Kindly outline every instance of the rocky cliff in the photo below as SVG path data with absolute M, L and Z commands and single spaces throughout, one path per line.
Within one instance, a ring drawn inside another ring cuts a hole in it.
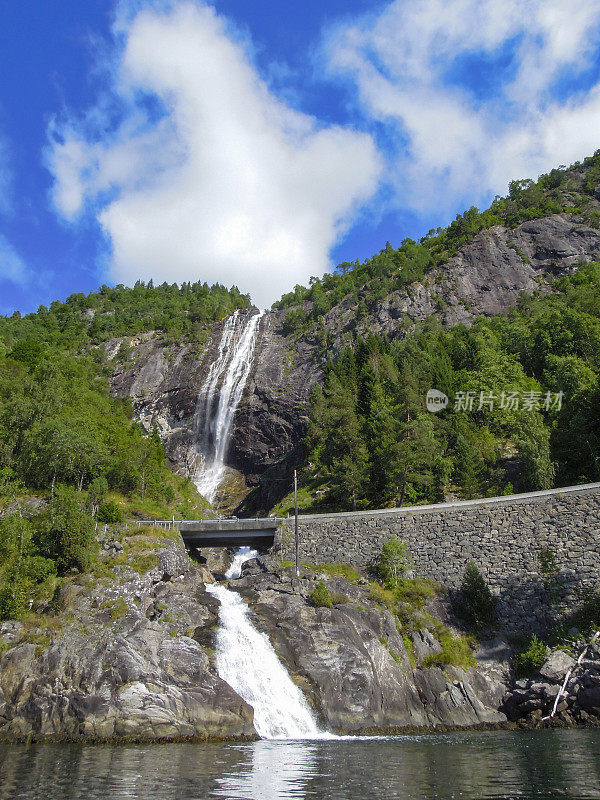
M 527 221 L 512 230 L 499 226 L 480 232 L 445 264 L 427 274 L 424 279 L 392 293 L 376 303 L 365 316 L 358 318 L 356 302 L 348 297 L 332 308 L 324 317 L 320 331 L 316 326 L 299 337 L 285 336 L 285 311 L 271 311 L 263 317 L 256 342 L 254 364 L 236 418 L 227 460 L 230 471 L 228 484 L 216 503 L 229 511 L 241 502 L 249 490 L 260 486 L 243 509 L 247 512 L 266 511 L 280 495 L 289 491 L 289 469 L 305 431 L 311 389 L 322 375 L 324 353 L 322 331 L 327 331 L 328 348 L 334 352 L 351 341 L 356 334 L 376 332 L 392 338 L 404 335 L 418 322 L 435 315 L 446 327 L 460 322 L 469 325 L 477 316 L 503 313 L 516 304 L 521 292 L 549 291 L 551 279 L 567 272 L 578 263 L 600 258 L 600 230 L 579 223 L 567 213 Z M 129 357 L 123 363 L 118 356 L 122 339 L 109 341 L 106 352 L 116 366 L 111 384 L 113 394 L 131 397 L 138 417 L 148 429 L 157 424 L 174 470 L 185 475 L 194 474 L 197 423 L 196 406 L 198 394 L 218 349 L 223 323 L 214 323 L 207 343 L 167 344 L 157 332 L 128 339 Z M 260 482 L 266 472 L 269 480 Z
M 204 587 L 213 578 L 206 568 L 191 563 L 179 538 L 151 529 L 133 533 L 129 530 L 103 540 L 102 559 L 94 575 L 70 578 L 47 612 L 25 622 L 4 622 L 0 628 L 2 651 L 0 666 L 0 737 L 6 740 L 67 738 L 96 740 L 117 739 L 241 738 L 254 735 L 251 708 L 217 675 L 213 664 L 217 603 Z M 255 563 L 235 585 L 251 603 L 255 623 L 269 634 L 285 665 L 308 697 L 324 727 L 338 731 L 387 731 L 438 726 L 468 726 L 505 721 L 498 707 L 505 690 L 505 664 L 489 649 L 477 668 L 423 666 L 442 649 L 430 625 L 414 632 L 410 643 L 399 635 L 395 619 L 387 609 L 370 597 L 366 578 L 358 584 L 313 573 L 295 583 L 290 572 L 265 559 Z M 333 608 L 317 608 L 308 599 L 317 579 L 338 591 Z
M 176 532 L 132 528 L 103 536 L 101 556 L 92 574 L 69 577 L 48 607 L 22 621 L 8 621 L 0 624 L 0 740 L 137 740 L 255 738 L 252 708 L 216 673 L 214 655 L 218 602 L 205 588 L 206 583 L 222 577 L 224 550 L 210 560 L 215 576 L 203 565 L 192 562 Z M 574 659 L 559 650 L 550 656 L 535 677 L 513 682 L 510 664 L 512 648 L 500 635 L 466 649 L 442 587 L 429 591 L 423 604 L 410 595 L 390 606 L 390 595 L 357 571 L 315 566 L 304 569 L 301 580 L 274 556 L 264 555 L 244 565 L 242 578 L 229 584 L 250 606 L 252 623 L 269 637 L 284 666 L 305 694 L 322 728 L 337 733 L 377 733 L 503 725 L 509 720 L 536 726 L 549 710 L 567 671 L 575 665 Z M 553 724 L 596 724 L 600 718 L 599 649 L 594 643 L 572 675 Z M 324 586 L 331 602 L 316 606 L 313 593 L 318 583 Z
M 0 664 L 0 739 L 84 738 L 94 740 L 133 738 L 137 739 L 218 738 L 253 736 L 252 709 L 216 675 L 210 664 L 210 649 L 201 643 L 210 641 L 218 605 L 204 589 L 203 580 L 211 577 L 191 564 L 179 536 L 173 539 L 154 531 L 103 540 L 102 560 L 94 573 L 67 581 L 53 607 L 27 623 L 8 621 L 0 625 L 2 654 Z
M 506 643 L 495 641 L 480 649 L 478 667 L 455 666 L 442 660 L 440 638 L 440 618 L 447 619 L 447 608 L 439 599 L 428 604 L 429 611 L 437 617 L 437 632 L 428 611 L 421 615 L 421 623 L 408 633 L 401 634 L 397 618 L 380 602 L 375 599 L 366 578 L 359 578 L 356 583 L 315 570 L 297 583 L 289 570 L 277 570 L 269 560 L 259 560 L 247 568 L 235 588 L 241 592 L 255 613 L 256 624 L 268 634 L 283 662 L 310 699 L 328 729 L 343 733 L 387 732 L 436 727 L 467 727 L 506 722 L 506 716 L 498 710 L 508 676 Z M 323 582 L 333 599 L 332 607 L 315 607 L 309 598 L 318 582 Z

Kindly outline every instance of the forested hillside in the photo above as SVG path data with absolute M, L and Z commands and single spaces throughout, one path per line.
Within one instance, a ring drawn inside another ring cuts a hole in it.
M 390 342 L 375 336 L 360 339 L 327 365 L 324 386 L 313 391 L 306 447 L 305 507 L 365 508 L 410 503 L 442 501 L 449 492 L 468 498 L 600 480 L 600 264 L 594 262 L 555 282 L 553 295 L 525 297 L 510 314 L 478 319 L 469 330 L 463 324 L 445 331 L 435 319 L 424 323 L 410 336 Z M 425 397 L 433 387 L 451 398 L 447 407 L 435 414 L 425 409 Z
M 344 299 L 356 310 L 357 321 L 365 316 L 388 294 L 423 278 L 436 267 L 442 266 L 479 232 L 500 225 L 510 230 L 527 221 L 564 213 L 576 222 L 595 228 L 600 227 L 600 211 L 597 203 L 600 178 L 600 150 L 593 155 L 569 167 L 560 167 L 540 176 L 538 180 L 515 180 L 510 183 L 508 196 L 496 198 L 487 210 L 481 211 L 473 206 L 444 228 L 432 229 L 417 242 L 407 238 L 395 249 L 389 242 L 382 251 L 362 263 L 358 261 L 339 264 L 333 272 L 321 278 L 312 278 L 310 287 L 297 286 L 274 306 L 279 309 L 289 309 L 286 318 L 286 333 L 300 335 L 312 329 L 318 331 L 324 315 Z M 523 260 L 527 260 L 525 253 L 519 253 Z
M 201 347 L 212 322 L 228 315 L 236 308 L 249 306 L 249 299 L 237 291 L 204 284 L 153 287 L 138 283 L 133 289 L 104 287 L 98 292 L 86 296 L 79 294 L 21 318 L 18 314 L 0 320 L 0 512 L 7 511 L 0 521 L 0 617 L 18 616 L 36 597 L 52 596 L 58 574 L 88 568 L 95 558 L 94 524 L 118 522 L 129 516 L 201 516 L 206 505 L 190 481 L 173 474 L 166 461 L 163 446 L 156 430 L 147 434 L 135 420 L 130 400 L 111 397 L 108 378 L 115 366 L 109 363 L 103 343 L 112 337 L 155 330 L 162 341 L 186 339 Z M 117 363 L 127 355 L 119 351 Z

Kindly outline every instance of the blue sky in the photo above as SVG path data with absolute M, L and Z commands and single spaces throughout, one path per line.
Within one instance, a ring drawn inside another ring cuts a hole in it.
M 212 5 L 191 0 L 133 1 L 9 0 L 3 4 L 0 49 L 0 313 L 31 310 L 76 291 L 89 291 L 106 282 L 207 280 L 238 284 L 262 305 L 344 260 L 361 259 L 408 236 L 418 237 L 472 204 L 483 206 L 514 177 L 534 177 L 556 165 L 580 159 L 600 147 L 600 0 L 431 0 L 372 3 L 361 0 L 288 1 L 216 0 Z

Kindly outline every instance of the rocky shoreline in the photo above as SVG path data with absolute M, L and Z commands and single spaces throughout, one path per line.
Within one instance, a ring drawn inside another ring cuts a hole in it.
M 213 645 L 219 604 L 204 586 L 215 579 L 209 568 L 191 561 L 177 533 L 148 530 L 102 541 L 102 555 L 94 574 L 74 576 L 65 582 L 51 607 L 29 619 L 0 624 L 0 741 L 78 741 L 95 742 L 245 740 L 256 738 L 252 709 L 216 674 Z M 292 678 L 304 692 L 323 729 L 346 734 L 386 734 L 541 725 L 541 719 L 572 661 L 567 654 L 552 655 L 538 678 L 514 683 L 509 672 L 510 647 L 501 637 L 482 643 L 467 663 L 444 663 L 446 642 L 457 642 L 444 595 L 433 595 L 414 613 L 410 627 L 403 627 L 366 577 L 336 575 L 317 567 L 304 571 L 301 581 L 268 556 L 249 562 L 235 586 L 251 608 L 253 623 L 268 636 Z M 598 724 L 600 715 L 600 661 L 576 673 L 553 725 Z M 316 606 L 310 596 L 320 582 L 332 596 L 331 607 Z M 589 660 L 600 657 L 597 646 Z
M 505 696 L 501 707 L 509 721 L 528 727 L 550 726 L 555 727 L 570 727 L 584 725 L 600 726 L 600 647 L 595 641 L 588 645 L 580 641 L 579 648 L 586 657 L 576 660 L 562 650 L 555 651 L 548 657 L 535 676 L 518 680 Z

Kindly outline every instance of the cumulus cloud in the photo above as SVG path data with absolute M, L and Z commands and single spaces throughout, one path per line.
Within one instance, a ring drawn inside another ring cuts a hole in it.
M 356 91 L 358 108 L 368 118 L 384 127 L 387 143 L 391 142 L 389 170 L 400 204 L 424 211 L 439 210 L 459 202 L 471 202 L 505 190 L 510 178 L 533 177 L 560 163 L 569 163 L 595 151 L 600 145 L 600 84 L 588 80 L 597 57 L 600 41 L 600 0 L 445 0 L 395 0 L 381 11 L 328 29 L 322 50 L 329 75 L 348 82 Z
M 117 34 L 123 45 L 113 66 L 112 97 L 122 110 L 118 126 L 104 109 L 111 105 L 103 101 L 82 120 L 53 124 L 48 162 L 54 177 L 53 200 L 56 208 L 68 221 L 90 212 L 95 214 L 111 243 L 111 273 L 115 280 L 131 283 L 140 278 L 173 281 L 196 280 L 218 281 L 250 292 L 257 303 L 265 306 L 293 285 L 327 269 L 330 249 L 348 227 L 361 205 L 376 191 L 380 169 L 379 157 L 371 135 L 333 125 L 325 126 L 276 98 L 259 76 L 245 48 L 231 36 L 225 21 L 209 6 L 179 1 L 163 11 L 148 7 L 121 19 Z

